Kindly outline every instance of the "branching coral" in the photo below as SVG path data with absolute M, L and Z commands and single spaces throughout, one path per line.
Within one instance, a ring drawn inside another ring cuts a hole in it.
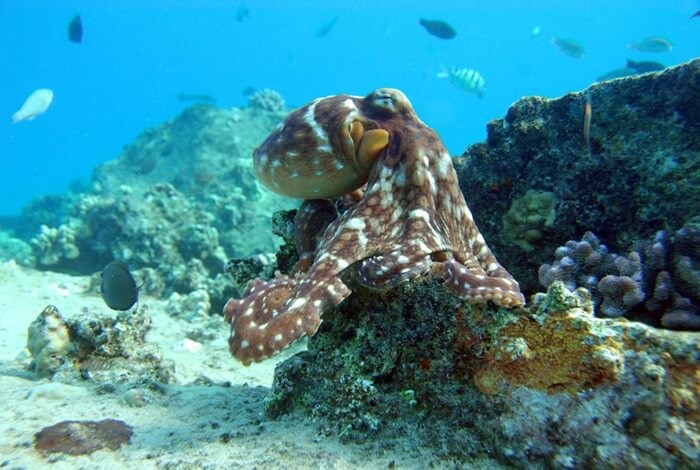
M 584 287 L 590 291 L 596 303 L 596 310 L 599 315 L 610 317 L 623 316 L 644 321 L 654 325 L 675 329 L 700 330 L 700 231 L 697 224 L 688 223 L 672 236 L 663 231 L 658 232 L 653 240 L 638 242 L 627 256 L 610 253 L 592 232 L 587 232 L 580 241 L 570 241 L 556 250 L 554 263 L 540 265 L 539 272 L 540 283 L 545 287 L 562 280 L 569 289 Z

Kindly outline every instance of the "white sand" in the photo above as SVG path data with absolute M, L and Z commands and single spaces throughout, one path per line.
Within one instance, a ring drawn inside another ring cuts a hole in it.
M 28 372 L 29 356 L 25 349 L 27 327 L 49 303 L 55 305 L 66 319 L 84 310 L 99 315 L 113 315 L 96 294 L 88 293 L 89 278 L 23 269 L 12 263 L 1 263 L 0 268 L 0 440 L 0 466 L 8 468 L 52 468 L 163 468 L 349 468 L 388 468 L 393 461 L 395 468 L 438 468 L 443 466 L 429 455 L 415 456 L 415 444 L 406 441 L 404 448 L 369 452 L 367 447 L 340 444 L 334 437 L 319 436 L 312 422 L 268 421 L 262 416 L 262 398 L 271 383 L 275 360 L 244 368 L 229 355 L 226 342 L 228 329 L 224 323 L 213 323 L 215 338 L 196 352 L 190 352 L 183 345 L 185 332 L 193 329 L 192 323 L 168 317 L 164 312 L 165 301 L 141 297 L 140 302 L 149 306 L 154 326 L 146 339 L 160 346 L 166 359 L 174 361 L 178 385 L 165 387 L 165 394 L 145 390 L 143 396 L 97 393 L 93 383 L 70 385 L 54 383 Z M 135 431 L 130 443 L 115 451 L 103 450 L 87 456 L 74 457 L 57 454 L 45 457 L 33 448 L 34 435 L 43 428 L 63 420 L 101 420 L 107 418 L 121 419 Z M 192 385 L 192 380 L 204 375 L 216 383 L 231 382 L 231 387 Z M 411 448 L 413 456 L 404 451 Z M 135 402 L 144 406 L 128 405 Z

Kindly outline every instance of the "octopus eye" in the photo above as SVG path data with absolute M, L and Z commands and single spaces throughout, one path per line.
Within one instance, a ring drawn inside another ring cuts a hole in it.
M 375 107 L 392 113 L 396 112 L 396 102 L 395 98 L 392 94 L 384 93 L 375 93 L 372 97 L 372 103 Z
M 393 103 L 393 97 L 390 95 L 382 94 L 377 96 L 376 95 L 375 100 L 379 103 L 377 104 L 389 105 Z

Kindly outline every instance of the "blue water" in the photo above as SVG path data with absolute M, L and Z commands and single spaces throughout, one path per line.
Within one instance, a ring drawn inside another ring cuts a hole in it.
M 95 164 L 112 159 L 143 130 L 170 119 L 187 106 L 176 98 L 179 93 L 205 93 L 217 98 L 220 107 L 245 106 L 244 87 L 271 88 L 281 92 L 290 106 L 299 106 L 313 98 L 342 92 L 363 95 L 380 86 L 400 88 L 408 95 L 422 119 L 439 132 L 452 154 L 460 154 L 467 145 L 484 139 L 486 122 L 504 115 L 510 103 L 525 95 L 555 96 L 585 88 L 599 76 L 624 65 L 626 58 L 660 61 L 669 66 L 700 56 L 700 18 L 688 19 L 700 6 L 699 0 L 571 1 L 458 1 L 454 0 L 410 1 L 296 1 L 114 0 L 64 1 L 0 0 L 0 215 L 17 214 L 25 203 L 39 194 L 64 191 L 74 179 L 88 179 Z M 483 100 L 435 76 L 442 66 L 471 67 L 485 76 L 487 92 Z M 56 95 L 49 111 L 32 121 L 12 124 L 10 118 L 35 88 L 51 87 Z M 672 52 L 646 55 L 626 48 L 627 43 L 651 35 L 665 36 L 675 44 Z M 459 34 L 452 40 L 442 40 L 428 34 L 418 23 L 420 17 L 447 20 Z M 567 58 L 550 43 L 551 35 L 576 39 L 587 49 L 583 59 Z M 82 45 L 67 40 L 67 23 L 79 12 L 85 30 Z M 317 37 L 316 32 L 335 17 L 337 21 L 326 37 Z M 239 23 L 235 13 L 242 4 L 249 8 L 249 17 Z M 531 38 L 531 29 L 540 25 L 542 34 Z

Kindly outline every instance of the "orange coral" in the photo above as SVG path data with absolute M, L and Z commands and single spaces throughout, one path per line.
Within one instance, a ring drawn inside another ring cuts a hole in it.
M 573 310 L 567 313 L 547 316 L 541 326 L 530 317 L 521 317 L 502 328 L 482 345 L 479 352 L 469 348 L 464 352 L 472 357 L 463 358 L 476 385 L 482 393 L 495 394 L 504 386 L 525 386 L 553 393 L 562 392 L 575 393 L 581 390 L 618 380 L 624 369 L 623 346 L 611 337 L 591 331 L 592 324 L 579 317 L 586 315 L 583 311 Z M 462 345 L 474 344 L 475 333 L 460 341 Z

